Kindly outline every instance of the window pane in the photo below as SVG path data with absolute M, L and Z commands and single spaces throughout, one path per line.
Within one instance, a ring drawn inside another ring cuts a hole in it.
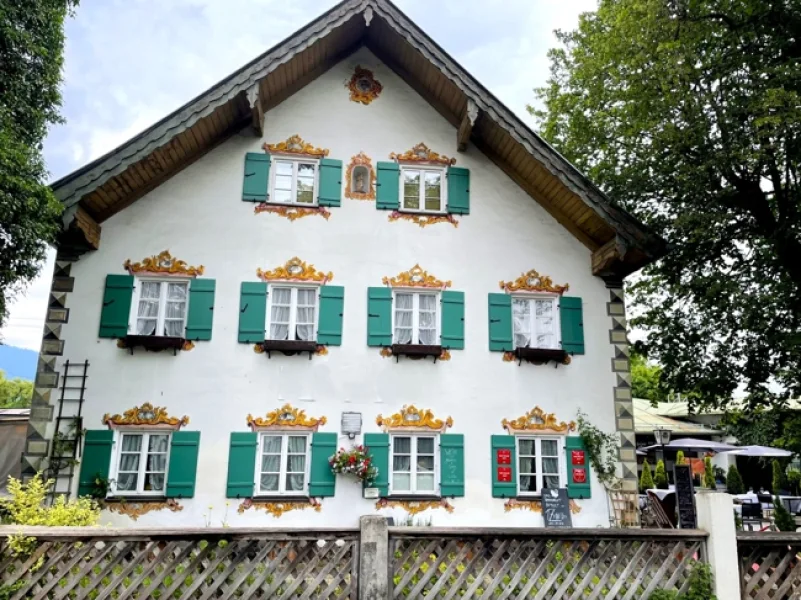
M 136 473 L 121 473 L 117 475 L 116 487 L 117 491 L 135 491 L 137 486 L 138 476 Z
M 127 472 L 132 471 L 138 471 L 139 467 L 140 454 L 122 454 L 120 460 L 120 465 L 119 470 Z
M 156 472 L 165 472 L 167 464 L 167 458 L 166 454 L 153 454 L 148 456 L 147 463 L 147 471 Z
M 411 437 L 395 437 L 393 441 L 393 449 L 396 454 L 410 454 L 411 450 Z
M 520 439 L 519 444 L 520 454 L 530 456 L 535 455 L 535 440 L 529 439 Z
M 296 318 L 297 328 L 295 334 L 295 339 L 306 341 L 313 341 L 315 338 L 316 302 L 316 297 L 317 291 L 309 289 L 298 289 L 297 295 L 298 299 L 298 304 Z
M 273 202 L 280 203 L 284 204 L 291 203 L 291 190 L 284 190 L 276 188 L 271 199 L 269 199 Z
M 402 174 L 404 190 L 404 208 L 411 209 L 419 209 L 420 207 L 419 201 L 420 191 L 420 171 L 410 170 L 403 170 Z
M 122 443 L 122 452 L 136 452 L 140 451 L 142 442 L 142 435 L 124 435 Z
M 187 297 L 187 283 L 168 283 L 168 299 L 172 301 L 186 301 Z
M 280 455 L 262 455 L 261 472 L 266 473 L 278 473 L 280 470 Z
M 393 474 L 393 492 L 402 491 L 410 491 L 410 483 L 411 479 L 409 474 Z
M 314 179 L 300 178 L 299 177 L 297 185 L 297 203 L 312 204 L 314 201 Z
M 520 473 L 531 474 L 536 472 L 536 462 L 534 458 L 520 458 Z
M 307 438 L 304 436 L 290 436 L 288 439 L 288 453 L 305 453 L 306 449 L 306 444 Z
M 287 455 L 287 473 L 301 473 L 305 472 L 305 454 L 301 455 Z
M 263 444 L 262 448 L 264 453 L 280 453 L 281 449 L 281 436 L 265 436 L 263 439 Z
M 543 456 L 558 456 L 558 442 L 555 440 L 541 440 L 541 452 Z
M 281 160 L 275 160 L 274 163 L 276 170 L 276 174 L 286 176 L 286 175 L 291 176 L 293 171 L 293 164 L 291 161 Z
M 149 442 L 148 446 L 149 452 L 167 452 L 169 444 L 169 435 L 163 435 L 150 435 Z
M 425 206 L 426 210 L 440 210 L 441 202 L 441 174 L 436 172 L 425 172 Z
M 513 326 L 515 338 L 515 347 L 525 347 L 529 345 L 531 338 L 530 304 L 528 300 L 518 299 L 513 299 L 512 308 L 513 306 Z
M 304 474 L 287 474 L 285 484 L 286 491 L 303 491 L 304 487 Z
M 262 491 L 278 491 L 279 475 L 275 474 L 266 475 L 262 474 L 260 478 L 261 486 L 260 486 Z
M 434 474 L 418 474 L 417 477 L 417 491 L 434 491 Z
M 276 288 L 271 291 L 272 296 L 270 314 L 270 325 L 268 335 L 270 340 L 284 340 L 288 339 L 291 307 L 291 300 L 292 292 L 291 288 Z
M 413 306 L 414 296 L 411 294 L 397 294 L 395 298 L 395 323 L 394 342 L 400 344 L 409 344 L 412 340 Z
M 157 474 L 153 473 L 145 474 L 144 487 L 144 491 L 162 491 L 164 488 L 165 475 L 163 473 Z
M 417 456 L 417 472 L 433 472 L 434 468 L 434 456 Z
M 544 476 L 544 487 L 548 489 L 554 489 L 559 488 L 559 476 Z
M 558 474 L 559 470 L 559 462 L 558 458 L 547 458 L 543 457 L 542 460 L 542 468 L 544 473 L 554 474 Z
M 533 477 L 525 476 L 520 476 L 520 492 L 535 492 L 539 491 L 537 488 L 537 478 L 532 476 Z
M 434 454 L 434 438 L 427 438 L 421 437 L 417 439 L 417 448 L 418 454 Z
M 428 294 L 421 294 L 419 301 L 419 306 L 421 311 L 436 311 L 437 296 Z
M 161 286 L 160 282 L 141 282 L 141 287 L 140 298 L 145 299 L 159 299 Z
M 411 465 L 411 456 L 397 456 L 397 455 L 393 457 L 393 471 L 399 471 L 406 472 L 410 471 Z

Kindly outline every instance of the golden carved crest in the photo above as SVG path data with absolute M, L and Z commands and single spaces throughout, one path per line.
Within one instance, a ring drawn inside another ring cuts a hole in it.
M 277 428 L 292 427 L 315 428 L 325 424 L 327 421 L 326 417 L 315 418 L 307 416 L 304 410 L 294 408 L 288 403 L 282 407 L 268 413 L 265 418 L 257 417 L 248 414 L 247 419 L 247 424 L 253 428 Z
M 524 291 L 533 292 L 548 292 L 562 294 L 569 290 L 569 285 L 554 285 L 552 279 L 547 276 L 539 274 L 536 270 L 533 269 L 528 272 L 523 274 L 514 281 L 510 282 L 499 281 L 500 288 L 508 292 Z
M 326 221 L 330 218 L 331 214 L 325 207 L 308 207 L 294 206 L 272 205 L 263 202 L 255 206 L 253 214 L 268 213 L 276 214 L 291 221 L 295 221 L 310 216 L 322 216 Z
M 173 499 L 169 499 L 165 502 L 144 502 L 140 503 L 114 502 L 110 502 L 105 504 L 106 509 L 112 512 L 127 516 L 136 522 L 139 517 L 154 511 L 168 510 L 172 512 L 179 512 L 183 510 L 183 506 Z
M 266 502 L 259 501 L 255 501 L 251 499 L 246 499 L 238 506 L 237 513 L 242 514 L 248 509 L 263 510 L 276 518 L 280 518 L 284 514 L 291 511 L 300 510 L 304 510 L 310 508 L 317 512 L 321 511 L 322 506 L 319 500 L 312 498 L 307 501 Z
M 453 425 L 453 419 L 449 416 L 445 421 L 435 418 L 431 410 L 427 409 L 418 409 L 412 405 L 407 406 L 405 404 L 399 412 L 385 418 L 379 414 L 376 419 L 376 423 L 380 426 L 384 427 L 385 430 L 399 428 L 426 428 L 434 430 L 445 430 Z
M 298 134 L 291 136 L 285 141 L 274 144 L 264 144 L 262 148 L 269 152 L 296 154 L 311 156 L 320 158 L 328 156 L 330 150 L 315 147 L 311 144 L 304 141 Z
M 396 277 L 390 277 L 386 276 L 381 279 L 383 283 L 391 287 L 419 287 L 443 289 L 452 286 L 452 281 L 442 281 L 422 269 L 418 263 L 413 268 L 408 271 L 399 273 Z
M 439 223 L 448 223 L 457 229 L 459 222 L 451 215 L 424 215 L 405 213 L 398 211 L 392 211 L 388 217 L 388 221 L 392 222 L 400 220 L 404 220 L 409 221 L 423 228 L 429 225 L 433 225 Z
M 375 509 L 379 510 L 387 508 L 401 508 L 411 515 L 415 515 L 430 509 L 443 509 L 448 513 L 453 513 L 454 507 L 444 498 L 440 500 L 422 500 L 418 501 L 408 500 L 391 500 L 383 498 L 375 503 Z
M 308 264 L 297 257 L 293 257 L 283 265 L 272 270 L 264 271 L 261 269 L 257 269 L 257 276 L 264 281 L 284 280 L 312 282 L 324 284 L 334 279 L 332 272 L 325 273 L 317 270 L 312 264 Z
M 154 407 L 151 403 L 147 402 L 139 406 L 137 406 L 124 412 L 122 415 L 116 414 L 112 416 L 107 413 L 103 416 L 102 421 L 104 424 L 121 426 L 145 426 L 166 425 L 175 427 L 186 426 L 189 422 L 189 417 L 185 415 L 181 418 L 169 417 L 165 407 Z
M 157 255 L 149 257 L 140 262 L 133 263 L 130 259 L 126 260 L 123 265 L 126 270 L 131 274 L 140 273 L 154 273 L 172 275 L 181 275 L 193 277 L 203 275 L 204 271 L 204 266 L 200 265 L 196 267 L 187 265 L 185 261 L 177 259 L 171 256 L 169 250 L 166 250 Z
M 383 89 L 382 83 L 376 80 L 372 71 L 357 66 L 354 73 L 350 79 L 344 86 L 350 90 L 350 100 L 361 104 L 368 105 L 379 96 Z
M 358 200 L 375 200 L 376 196 L 375 191 L 376 175 L 370 157 L 361 152 L 357 155 L 353 156 L 346 172 L 345 197 Z M 363 167 L 354 173 L 357 167 Z M 365 176 L 363 170 L 365 170 L 369 173 Z M 358 180 L 354 180 L 354 174 Z
M 421 142 L 413 147 L 412 149 L 401 154 L 393 153 L 390 154 L 390 159 L 408 162 L 417 162 L 436 163 L 446 165 L 454 165 L 457 160 L 434 152 Z
M 576 426 L 575 422 L 559 422 L 554 413 L 546 413 L 538 406 L 519 418 L 510 421 L 506 419 L 502 419 L 502 425 L 509 433 L 530 431 L 563 433 L 576 430 Z

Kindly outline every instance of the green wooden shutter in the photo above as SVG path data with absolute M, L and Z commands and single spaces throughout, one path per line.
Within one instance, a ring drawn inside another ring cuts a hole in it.
M 498 498 L 514 498 L 517 494 L 517 466 L 515 437 L 510 435 L 492 435 L 491 438 L 492 496 Z M 508 474 L 509 481 L 503 481 L 502 473 Z M 508 461 L 502 458 L 508 456 Z
M 333 159 L 323 158 L 320 162 L 319 189 L 318 202 L 319 206 L 339 207 L 341 205 L 342 185 L 342 161 Z
M 187 340 L 198 341 L 208 341 L 212 339 L 212 332 L 214 301 L 216 281 L 212 279 L 193 279 L 190 284 L 188 313 L 185 336 Z
M 583 319 L 582 304 L 582 299 L 578 297 L 570 297 L 562 296 L 560 299 L 560 309 L 561 331 L 562 348 L 570 354 L 585 354 Z
M 582 438 L 579 436 L 567 436 L 566 441 L 567 489 L 569 498 L 582 499 L 587 499 L 591 498 L 591 470 L 589 462 L 589 456 Z M 576 452 L 575 458 L 573 452 Z
M 511 296 L 506 294 L 490 293 L 488 302 L 489 308 L 489 350 L 495 352 L 514 351 Z
M 334 497 L 336 477 L 332 471 L 328 458 L 336 453 L 337 433 L 321 433 L 317 432 L 312 434 L 309 491 L 309 495 L 313 497 Z
M 99 338 L 121 338 L 126 336 L 128 332 L 128 324 L 130 316 L 134 283 L 134 277 L 130 275 L 108 274 L 106 280 L 100 323 Z
M 448 196 L 447 209 L 449 213 L 467 215 L 470 211 L 470 173 L 469 169 L 454 167 L 450 167 L 447 172 L 448 186 Z
M 252 202 L 266 202 L 268 197 L 269 179 L 269 174 L 271 159 L 270 154 L 263 153 L 247 153 L 245 159 L 243 191 L 242 200 Z
M 108 479 L 110 471 L 113 441 L 113 430 L 86 430 L 79 479 L 78 496 L 84 496 L 91 495 L 95 488 L 95 481 L 97 477 Z
M 344 287 L 340 286 L 330 286 L 326 285 L 321 287 L 320 292 L 320 303 L 317 339 L 318 344 L 336 346 L 340 346 L 342 342 L 343 321 L 344 307 Z
M 441 344 L 444 348 L 451 349 L 464 349 L 465 345 L 465 305 L 464 292 L 456 291 L 442 291 L 442 305 L 441 328 Z
M 240 301 L 239 328 L 238 339 L 239 343 L 259 343 L 265 341 L 267 293 L 268 287 L 266 282 L 242 282 L 241 287 Z
M 200 435 L 200 431 L 177 431 L 172 434 L 170 449 L 170 456 L 166 489 L 166 497 L 171 498 L 179 497 L 184 498 L 194 498 L 196 480 Z
M 377 209 L 386 210 L 398 210 L 400 207 L 399 190 L 400 184 L 400 169 L 398 164 L 394 162 L 377 162 L 377 178 L 376 205 Z
M 464 434 L 440 434 L 440 492 L 442 497 L 463 497 L 465 493 L 465 473 L 464 440 Z
M 392 289 L 384 287 L 372 287 L 368 289 L 368 346 L 388 346 L 392 345 Z
M 254 493 L 254 486 L 256 459 L 258 440 L 258 432 L 231 432 L 230 440 L 226 497 L 231 498 L 251 498 Z
M 387 497 L 389 493 L 390 461 L 390 446 L 389 434 L 381 433 L 364 433 L 364 443 L 371 458 L 371 464 L 377 468 L 378 472 L 376 479 L 371 483 L 371 487 L 378 488 L 380 497 Z

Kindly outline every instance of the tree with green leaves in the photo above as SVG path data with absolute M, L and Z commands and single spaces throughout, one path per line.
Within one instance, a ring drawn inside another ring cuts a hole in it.
M 665 465 L 663 460 L 659 459 L 657 462 L 653 479 L 655 485 L 657 489 L 669 489 L 669 483 Z
M 704 471 L 703 484 L 705 488 L 712 490 L 716 490 L 717 488 L 715 477 L 714 470 L 712 463 L 711 458 L 707 456 L 704 459 Z
M 780 500 L 779 496 L 777 494 L 774 498 L 774 526 L 780 531 L 791 532 L 795 532 L 797 527 L 794 518 Z
M 742 478 L 735 464 L 729 466 L 726 479 L 726 485 L 727 493 L 734 495 L 745 493 L 745 487 Z
M 47 174 L 42 156 L 42 143 L 49 125 L 60 122 L 61 85 L 64 41 L 64 21 L 77 5 L 79 0 L 0 0 L 0 136 L 0 326 L 7 315 L 7 303 L 22 287 L 39 273 L 49 243 L 53 242 L 59 230 L 58 219 L 63 208 L 46 183 Z
M 780 494 L 782 490 L 786 490 L 786 482 L 784 470 L 779 460 L 775 458 L 772 462 L 772 491 L 774 495 Z
M 637 352 L 632 352 L 630 360 L 631 372 L 632 393 L 635 398 L 650 400 L 652 402 L 660 402 L 667 401 L 669 397 L 660 386 L 661 374 L 661 366 L 648 361 L 643 355 Z
M 544 137 L 602 188 L 613 199 L 665 237 L 672 249 L 665 258 L 646 268 L 629 290 L 633 299 L 632 324 L 647 333 L 638 347 L 661 365 L 660 390 L 693 390 L 693 400 L 704 406 L 719 406 L 742 384 L 752 405 L 779 403 L 801 393 L 801 179 L 801 0 L 694 0 L 599 0 L 598 11 L 582 14 L 576 31 L 556 33 L 561 45 L 550 52 L 552 74 L 547 86 L 536 91 L 542 108 L 532 109 Z
M 18 378 L 10 379 L 6 378 L 4 372 L 0 369 L 0 409 L 11 408 L 26 408 L 30 406 L 33 390 L 33 382 Z
M 675 463 L 678 465 L 684 465 L 686 462 L 685 456 L 683 450 L 678 450 L 676 455 L 676 459 Z
M 647 460 L 644 460 L 643 466 L 639 484 L 639 488 L 641 493 L 645 493 L 649 489 L 653 489 L 655 486 L 653 477 L 651 471 L 650 465 Z

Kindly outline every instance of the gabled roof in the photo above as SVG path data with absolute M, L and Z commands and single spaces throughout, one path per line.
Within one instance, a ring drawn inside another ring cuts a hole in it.
M 623 210 L 615 206 L 595 185 L 526 125 L 447 54 L 389 0 L 346 0 L 126 143 L 53 184 L 56 195 L 65 204 L 71 230 L 84 233 L 90 247 L 99 245 L 99 223 L 115 214 L 252 122 L 258 128 L 262 113 L 275 106 L 360 47 L 365 45 L 456 127 L 460 143 L 472 142 L 593 252 L 593 273 L 603 276 L 622 277 L 664 254 L 665 243 Z

